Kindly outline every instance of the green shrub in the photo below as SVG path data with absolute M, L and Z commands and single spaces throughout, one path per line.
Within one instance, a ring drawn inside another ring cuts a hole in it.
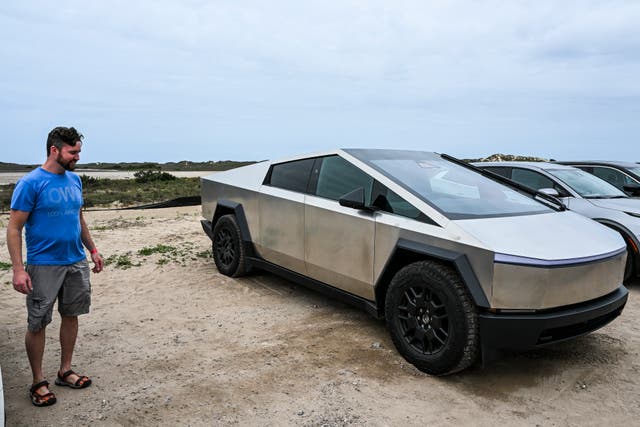
M 83 188 L 89 185 L 93 185 L 100 181 L 100 178 L 94 177 L 87 175 L 80 175 L 80 177 Z
M 160 181 L 169 181 L 177 179 L 175 176 L 169 173 L 156 170 L 147 169 L 145 170 L 141 170 L 134 173 L 134 177 L 137 183 L 146 183 Z
M 0 186 L 0 211 L 5 212 L 9 211 L 10 207 L 12 194 L 16 184 L 8 184 Z

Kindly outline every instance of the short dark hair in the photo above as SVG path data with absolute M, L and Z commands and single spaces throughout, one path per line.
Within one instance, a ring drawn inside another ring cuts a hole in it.
M 49 156 L 51 147 L 54 146 L 59 150 L 62 148 L 63 144 L 75 146 L 77 142 L 82 140 L 85 137 L 80 133 L 73 127 L 56 127 L 48 133 L 47 144 L 47 156 Z

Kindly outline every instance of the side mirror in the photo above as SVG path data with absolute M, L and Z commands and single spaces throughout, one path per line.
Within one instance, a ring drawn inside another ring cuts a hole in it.
M 627 185 L 623 185 L 623 190 L 632 196 L 640 196 L 640 185 L 636 184 L 625 184 Z
M 538 190 L 541 193 L 551 196 L 556 197 L 560 197 L 560 195 L 558 191 L 556 189 L 552 188 L 542 188 Z
M 339 200 L 339 205 L 360 210 L 366 209 L 364 200 L 365 196 L 364 187 L 360 187 L 342 196 Z

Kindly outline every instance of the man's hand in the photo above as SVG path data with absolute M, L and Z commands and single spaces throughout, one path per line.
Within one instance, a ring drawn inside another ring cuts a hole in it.
M 13 285 L 15 290 L 21 293 L 25 294 L 29 294 L 32 290 L 32 286 L 31 279 L 28 273 L 23 269 L 18 271 L 14 270 L 13 279 Z
M 91 254 L 91 258 L 94 264 L 94 266 L 92 270 L 94 273 L 98 273 L 102 271 L 104 266 L 104 262 L 102 256 L 97 252 Z

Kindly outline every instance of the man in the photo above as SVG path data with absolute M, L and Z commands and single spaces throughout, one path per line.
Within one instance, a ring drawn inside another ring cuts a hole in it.
M 82 244 L 89 250 L 94 266 L 93 271 L 98 274 L 103 268 L 103 260 L 95 246 L 82 214 L 82 186 L 80 178 L 72 171 L 79 160 L 83 136 L 72 127 L 56 127 L 49 133 L 47 141 L 47 159 L 43 165 L 20 179 L 16 185 L 12 198 L 9 222 L 7 229 L 7 243 L 13 267 L 13 285 L 16 291 L 26 294 L 26 302 L 28 314 L 28 328 L 25 338 L 26 349 L 33 376 L 33 383 L 30 389 L 31 402 L 37 406 L 48 406 L 56 403 L 56 398 L 44 376 L 42 366 L 45 343 L 45 328 L 51 322 L 54 303 L 58 300 L 58 310 L 61 316 L 60 337 L 61 361 L 55 384 L 75 388 L 85 388 L 92 383 L 88 376 L 79 375 L 71 370 L 71 363 L 78 330 L 78 315 L 89 313 L 91 288 L 89 280 L 89 267 Z M 24 226 L 25 230 L 27 253 L 26 269 L 22 258 L 22 230 Z

